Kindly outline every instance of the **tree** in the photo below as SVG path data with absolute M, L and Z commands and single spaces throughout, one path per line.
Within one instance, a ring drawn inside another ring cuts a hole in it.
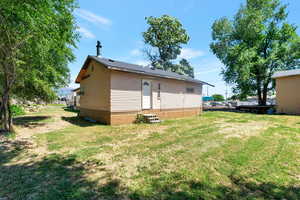
M 146 53 L 153 66 L 160 69 L 174 71 L 175 66 L 170 62 L 178 57 L 177 56 L 181 54 L 181 45 L 185 44 L 189 41 L 189 37 L 186 31 L 182 26 L 178 19 L 167 15 L 164 15 L 160 17 L 147 17 L 146 19 L 149 26 L 146 32 L 143 32 L 143 36 L 145 44 L 148 44 L 155 48 L 154 51 L 151 49 L 146 50 Z
M 179 63 L 180 64 L 174 64 L 170 63 L 169 65 L 173 65 L 170 68 L 172 72 L 175 72 L 181 75 L 184 75 L 189 76 L 193 78 L 194 78 L 194 70 L 192 66 L 190 64 L 186 59 L 181 59 Z
M 187 60 L 183 58 L 184 59 L 181 59 L 179 63 L 180 65 L 181 67 L 182 65 L 183 74 L 187 75 L 193 78 L 194 78 L 194 70 L 193 68 Z
M 216 94 L 212 95 L 212 96 L 215 102 L 216 101 L 224 101 L 225 99 L 223 95 L 219 94 Z
M 222 73 L 225 81 L 235 86 L 233 92 L 242 97 L 257 94 L 259 105 L 266 105 L 267 97 L 268 92 L 274 90 L 274 84 L 271 77 L 275 71 L 293 69 L 300 65 L 300 39 L 296 32 L 296 27 L 286 22 L 287 17 L 286 6 L 281 4 L 279 0 L 247 0 L 247 4 L 241 7 L 233 20 L 226 18 L 222 18 L 214 22 L 212 29 L 213 42 L 211 45 L 212 52 L 221 60 L 225 67 Z
M 245 97 L 243 97 L 238 94 L 236 94 L 232 95 L 230 98 L 229 96 L 229 100 L 235 100 L 233 101 L 238 100 L 243 101 L 247 101 L 247 98 Z
M 0 116 L 2 130 L 7 131 L 12 131 L 12 116 L 10 108 L 10 101 L 11 97 L 16 97 L 31 100 L 38 100 L 51 101 L 55 96 L 54 89 L 67 84 L 69 80 L 69 71 L 67 64 L 75 58 L 72 52 L 72 47 L 75 47 L 75 43 L 78 39 L 78 35 L 76 31 L 75 21 L 72 13 L 76 6 L 74 0 L 26 0 L 22 1 L 16 0 L 1 0 L 0 5 L 0 90 L 1 99 Z

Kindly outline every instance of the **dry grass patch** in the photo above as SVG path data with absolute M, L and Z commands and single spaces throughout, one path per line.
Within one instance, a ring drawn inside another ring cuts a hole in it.
M 266 130 L 270 127 L 274 126 L 273 125 L 272 123 L 264 121 L 259 121 L 261 122 L 257 122 L 237 123 L 232 123 L 222 124 L 219 130 L 219 133 L 225 135 L 225 138 L 230 138 L 235 137 L 240 138 L 244 138 L 244 139 L 248 137 L 255 136 L 260 134 Z

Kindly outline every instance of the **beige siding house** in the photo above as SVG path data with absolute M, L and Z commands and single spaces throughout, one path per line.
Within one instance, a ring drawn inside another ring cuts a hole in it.
M 197 115 L 202 112 L 202 85 L 207 83 L 171 72 L 149 68 L 94 56 L 88 56 L 75 82 L 80 84 L 80 116 L 88 117 L 100 122 L 113 125 L 131 123 L 135 121 L 137 114 L 148 113 L 152 113 L 157 115 L 162 119 L 183 117 L 188 116 Z
M 273 77 L 276 81 L 276 94 L 277 108 L 277 112 L 281 113 L 292 114 L 300 114 L 300 69 L 296 70 L 283 71 L 275 73 Z

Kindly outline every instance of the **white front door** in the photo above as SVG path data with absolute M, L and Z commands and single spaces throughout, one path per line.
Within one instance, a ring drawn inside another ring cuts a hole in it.
M 151 95 L 152 97 L 151 81 L 146 80 L 142 80 L 142 109 L 151 109 Z

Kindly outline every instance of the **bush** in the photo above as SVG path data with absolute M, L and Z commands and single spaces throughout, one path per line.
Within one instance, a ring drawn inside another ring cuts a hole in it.
M 18 105 L 11 105 L 10 108 L 12 112 L 12 116 L 15 116 L 24 115 L 25 113 L 24 109 L 20 106 Z
M 143 114 L 138 114 L 136 118 L 135 123 L 140 124 L 141 123 L 145 123 L 146 122 L 144 117 Z
M 215 102 L 216 101 L 224 101 L 225 100 L 223 95 L 219 94 L 216 94 L 212 95 L 212 96 Z

